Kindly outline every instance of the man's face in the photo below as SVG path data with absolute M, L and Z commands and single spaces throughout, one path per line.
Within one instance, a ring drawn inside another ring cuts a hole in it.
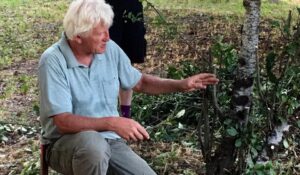
M 94 54 L 100 54 L 105 52 L 107 40 L 108 42 L 110 38 L 109 35 L 109 28 L 105 26 L 100 23 L 99 23 L 92 29 L 91 33 L 89 33 L 87 37 L 81 37 L 82 41 L 82 45 L 87 53 Z

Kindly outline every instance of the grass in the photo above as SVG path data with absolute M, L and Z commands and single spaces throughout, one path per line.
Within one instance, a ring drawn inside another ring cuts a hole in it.
M 207 12 L 212 13 L 218 15 L 232 15 L 243 16 L 244 10 L 242 0 L 175 0 L 170 3 L 169 1 L 161 0 L 147 0 L 152 3 L 159 9 L 176 9 L 174 10 L 183 9 L 193 9 L 198 10 L 202 12 Z M 269 0 L 262 0 L 261 13 L 262 17 L 269 18 L 281 18 L 285 17 L 289 10 L 295 10 L 298 6 L 300 9 L 300 0 L 281 0 L 277 3 L 270 3 Z M 0 5 L 9 8 L 15 8 L 23 5 L 35 3 L 37 2 L 34 0 L 1 0 Z M 43 8 L 53 1 L 49 0 L 42 0 L 40 8 Z M 52 16 L 47 13 L 57 12 L 52 10 L 47 12 L 42 10 L 41 13 L 36 13 L 43 16 Z M 57 9 L 62 9 L 67 8 L 64 6 L 58 6 Z
M 10 7 L 16 7 L 21 5 L 26 4 L 32 3 L 32 0 L 1 0 L 0 2 L 0 6 L 4 6 L 12 8 Z
M 20 123 L 33 123 L 27 119 L 30 118 L 34 118 L 28 116 L 33 116 L 33 105 L 37 100 L 37 85 L 36 75 L 37 61 L 44 50 L 59 39 L 62 30 L 61 25 L 65 9 L 67 8 L 67 1 L 57 0 L 59 1 L 41 0 L 0 0 L 0 69 L 1 73 L 0 80 L 0 106 L 4 107 L 0 109 L 0 121 L 6 121 Z
M 170 3 L 169 1 L 161 0 L 148 0 L 160 9 L 193 9 L 198 10 L 202 12 L 206 12 L 211 13 L 217 15 L 232 15 L 243 16 L 244 10 L 242 0 L 175 0 Z M 281 18 L 286 17 L 289 10 L 294 10 L 298 7 L 300 8 L 300 0 L 282 0 L 278 3 L 271 3 L 267 0 L 262 0 L 261 11 L 262 17 L 267 18 Z
M 61 32 L 61 23 L 67 3 L 63 1 L 54 1 L 19 0 L 9 1 L 11 0 L 2 0 L 0 3 L 0 48 L 2 52 L 0 52 L 0 67 L 8 66 L 17 61 L 31 59 L 38 59 L 42 51 L 56 40 L 60 36 L 56 35 Z M 57 28 L 53 34 L 48 32 L 54 32 L 52 28 Z

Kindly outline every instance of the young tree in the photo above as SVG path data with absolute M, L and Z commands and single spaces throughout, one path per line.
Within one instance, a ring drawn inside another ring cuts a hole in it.
M 247 127 L 252 101 L 253 86 L 254 80 L 254 75 L 256 71 L 256 65 L 258 45 L 259 32 L 258 28 L 260 20 L 260 8 L 261 0 L 244 0 L 243 4 L 246 11 L 245 16 L 242 33 L 242 45 L 238 61 L 238 67 L 234 79 L 231 109 L 230 116 L 226 116 L 227 118 L 231 118 L 235 124 L 223 138 L 220 145 L 216 150 L 214 155 L 207 164 L 207 175 L 220 175 L 228 173 L 233 174 L 241 174 L 241 172 L 245 167 L 246 150 L 241 149 L 237 149 L 236 145 L 237 137 L 237 131 L 241 132 L 243 130 Z M 236 162 L 237 167 L 234 167 Z M 240 137 L 244 137 L 241 134 Z

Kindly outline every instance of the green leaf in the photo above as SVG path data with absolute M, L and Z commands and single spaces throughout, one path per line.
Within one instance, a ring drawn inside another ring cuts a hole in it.
M 279 28 L 280 26 L 280 22 L 278 20 L 275 20 L 271 21 L 271 27 L 274 28 Z
M 286 149 L 289 148 L 289 144 L 287 140 L 285 138 L 283 141 L 283 144 Z
M 263 171 L 259 170 L 255 172 L 258 174 L 256 175 L 265 175 L 265 173 Z
M 185 109 L 184 109 L 180 111 L 176 114 L 175 118 L 176 117 L 177 118 L 181 118 L 185 113 Z
M 265 165 L 265 169 L 271 169 L 273 166 L 272 162 L 270 161 L 268 161 Z
M 159 136 L 163 133 L 160 132 L 157 132 L 156 131 L 155 136 Z
M 230 125 L 232 122 L 232 120 L 230 119 L 226 119 L 224 122 L 225 125 Z
M 230 128 L 226 130 L 229 135 L 232 136 L 236 136 L 238 133 L 236 129 L 232 127 L 230 127 Z
M 299 46 L 298 45 L 297 43 L 290 43 L 287 48 L 287 53 L 292 56 L 294 56 L 295 55 L 297 51 Z
M 182 125 L 179 121 L 178 126 L 179 129 L 184 129 L 183 123 Z
M 298 119 L 297 124 L 300 129 L 300 120 L 299 121 Z
M 248 167 L 252 169 L 254 166 L 254 162 L 253 161 L 250 153 L 249 152 L 246 159 L 247 165 L 250 166 Z
M 240 146 L 241 148 L 242 142 L 240 138 L 239 137 L 235 142 L 235 147 L 239 148 Z
M 269 175 L 276 175 L 276 174 L 275 170 L 271 169 L 269 171 Z
M 40 114 L 40 109 L 38 104 L 34 104 L 33 109 L 33 110 L 38 117 Z
M 8 140 L 8 138 L 6 136 L 2 135 L 0 139 L 0 141 L 2 141 L 7 142 Z
M 188 147 L 194 145 L 194 143 L 192 142 L 181 141 L 181 144 Z
M 252 157 L 255 157 L 253 158 L 257 157 L 258 153 L 256 149 L 253 147 L 251 149 Z M 259 165 L 258 163 L 257 165 Z
M 13 129 L 11 125 L 4 125 L 4 127 L 7 132 L 11 132 L 14 128 Z

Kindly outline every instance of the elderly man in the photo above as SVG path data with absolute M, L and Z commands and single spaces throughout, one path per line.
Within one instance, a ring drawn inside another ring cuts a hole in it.
M 64 32 L 60 40 L 45 51 L 41 57 L 38 74 L 39 80 L 40 100 L 41 104 L 40 109 L 42 128 L 42 143 L 49 145 L 47 151 L 47 161 L 53 169 L 61 173 L 71 175 L 105 175 L 108 171 L 117 174 L 151 175 L 156 174 L 143 159 L 133 152 L 127 144 L 125 140 L 141 141 L 149 139 L 149 135 L 143 126 L 131 119 L 120 117 L 117 108 L 119 88 L 152 94 L 156 94 L 203 89 L 208 85 L 214 84 L 219 81 L 214 75 L 206 73 L 192 76 L 182 80 L 164 79 L 141 73 L 131 65 L 129 59 L 119 46 L 110 40 L 108 31 L 113 19 L 113 13 L 111 7 L 102 0 L 75 0 L 71 4 L 63 20 Z

